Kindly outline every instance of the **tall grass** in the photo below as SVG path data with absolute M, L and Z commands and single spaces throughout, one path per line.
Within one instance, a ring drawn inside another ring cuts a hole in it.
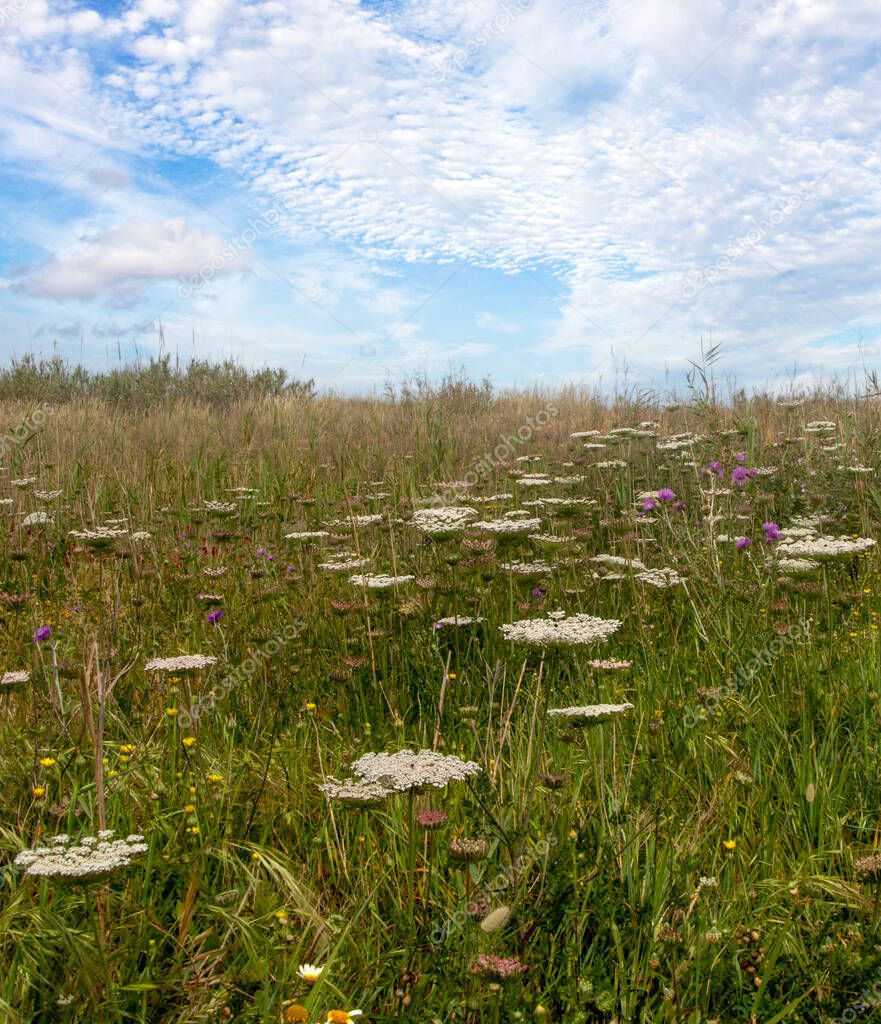
M 3 670 L 30 669 L 29 683 L 0 694 L 0 857 L 0 1019 L 11 1021 L 280 1021 L 294 1003 L 322 1021 L 330 1008 L 361 1008 L 370 1021 L 835 1021 L 880 978 L 876 890 L 853 867 L 880 843 L 878 554 L 836 562 L 804 579 L 774 573 L 759 524 L 820 512 L 832 533 L 877 536 L 881 495 L 873 476 L 841 472 L 843 461 L 878 469 L 879 403 L 838 391 L 814 394 L 793 410 L 766 396 L 685 402 L 672 412 L 634 396 L 611 405 L 583 392 L 500 394 L 462 381 L 365 399 L 319 396 L 278 379 L 219 398 L 211 381 L 157 401 L 137 374 L 82 389 L 60 370 L 20 364 L 0 377 L 0 432 L 8 439 L 0 552 Z M 458 541 L 426 541 L 400 519 L 468 473 L 528 419 L 553 406 L 547 422 L 496 460 L 466 496 L 512 493 L 484 513 L 489 519 L 549 493 L 591 496 L 598 504 L 579 516 L 547 518 L 545 530 L 573 540 L 539 582 L 519 583 L 499 563 L 536 556 L 526 541 L 497 546 L 488 558 Z M 477 780 L 357 811 L 325 800 L 317 786 L 366 751 L 435 748 L 485 765 Z M 108 882 L 79 889 L 31 879 L 11 865 L 16 853 L 57 833 L 95 834 L 101 805 L 109 829 L 146 836 L 149 854 Z M 498 625 L 559 608 L 623 621 L 607 645 L 543 658 L 503 641 Z M 573 431 L 635 425 L 654 419 L 659 438 L 694 430 L 694 466 L 645 438 L 626 438 L 598 454 L 569 439 Z M 384 596 L 316 566 L 342 547 L 372 558 L 376 571 L 413 574 L 417 580 Z M 546 719 L 545 707 L 626 701 L 636 705 L 630 716 L 576 733 Z M 686 583 L 657 591 L 625 569 L 616 581 L 595 578 L 599 552 L 677 568 Z M 708 499 L 700 468 L 719 459 L 729 473 L 739 452 L 777 472 Z M 96 549 L 72 541 L 69 531 L 119 519 L 152 537 Z M 162 679 L 143 671 L 150 657 L 210 653 L 219 664 L 197 675 Z M 385 519 L 310 545 L 283 540 L 286 533 L 373 511 Z M 526 973 L 499 985 L 473 971 L 479 953 L 521 958 Z M 633 509 L 636 494 L 670 486 L 685 509 L 663 508 L 645 525 Z M 582 485 L 527 488 L 510 471 L 587 474 Z M 452 836 L 487 839 L 487 859 L 462 866 L 447 851 Z M 804 424 L 832 419 L 841 450 L 827 453 Z M 413 815 L 431 805 L 449 816 L 438 830 L 421 830 Z M 484 620 L 467 629 L 433 627 L 453 613 Z M 213 689 L 217 700 L 190 726 L 186 711 Z M 305 961 L 326 966 L 311 989 L 296 974 Z M 43 507 L 55 523 L 22 528 L 24 514 Z M 205 500 L 236 500 L 235 516 L 205 511 Z M 223 617 L 209 623 L 204 592 L 220 594 Z M 596 657 L 632 661 L 626 671 L 591 668 Z M 503 905 L 511 914 L 491 932 L 479 922 Z M 720 533 L 753 537 L 740 553 Z M 590 468 L 608 458 L 626 461 L 626 469 Z M 154 372 L 160 397 L 170 366 Z M 40 402 L 49 408 L 37 425 L 29 417 Z M 33 489 L 62 492 L 41 502 Z

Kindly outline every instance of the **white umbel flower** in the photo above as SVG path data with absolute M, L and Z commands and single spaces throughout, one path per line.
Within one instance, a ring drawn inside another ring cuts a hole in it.
M 621 621 L 613 619 L 604 619 L 584 614 L 578 614 L 567 617 L 549 617 L 545 619 L 532 619 L 522 620 L 500 626 L 505 639 L 533 646 L 545 647 L 550 646 L 574 646 L 601 642 L 606 640 L 620 628 Z
M 115 872 L 130 865 L 134 857 L 147 851 L 148 847 L 142 835 L 131 835 L 124 839 L 112 840 L 113 831 L 105 830 L 96 837 L 83 837 L 78 845 L 73 845 L 67 835 L 59 835 L 50 840 L 52 846 L 23 851 L 14 859 L 15 866 L 24 868 L 28 875 L 66 881 L 86 882 L 103 879 Z
M 596 724 L 627 713 L 635 707 L 631 702 L 621 704 L 602 704 L 549 709 L 547 713 L 549 717 L 562 720 L 571 725 L 582 724 Z
M 145 672 L 163 672 L 172 673 L 193 671 L 214 665 L 217 661 L 217 657 L 196 654 L 154 659 L 145 664 Z
M 370 589 L 387 589 L 413 581 L 416 577 L 412 575 L 391 576 L 379 575 L 354 575 L 349 578 L 349 582 L 353 585 Z
M 854 538 L 825 536 L 816 537 L 793 540 L 785 540 L 779 545 L 777 551 L 780 556 L 814 559 L 831 559 L 864 553 L 876 546 L 875 539 L 858 537 Z
M 436 536 L 455 533 L 464 529 L 472 519 L 476 517 L 477 513 L 473 508 L 454 506 L 421 509 L 414 512 L 411 521 L 414 528 L 429 536 Z
M 452 781 L 462 781 L 483 771 L 482 766 L 476 762 L 463 760 L 453 755 L 446 755 L 426 749 L 418 752 L 406 749 L 392 754 L 383 752 L 366 754 L 351 764 L 352 770 L 363 783 L 380 785 L 391 791 L 402 792 L 427 787 L 442 788 Z
M 42 526 L 54 524 L 54 517 L 43 511 L 36 511 L 27 515 L 22 521 L 21 526 L 26 527 Z
M 514 536 L 524 534 L 533 533 L 541 527 L 541 518 L 533 518 L 515 519 L 509 518 L 498 519 L 476 522 L 472 524 L 472 528 L 490 534 Z

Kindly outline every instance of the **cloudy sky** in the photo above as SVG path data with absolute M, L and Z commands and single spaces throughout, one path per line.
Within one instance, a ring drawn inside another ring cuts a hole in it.
M 435 377 L 458 365 L 503 385 L 569 381 L 654 388 L 675 387 L 703 343 L 722 343 L 719 371 L 750 387 L 857 375 L 881 363 L 881 180 L 878 149 L 881 87 L 877 0 L 272 0 L 158 0 L 61 2 L 0 0 L 0 252 L 4 322 L 0 355 L 57 352 L 94 368 L 158 351 L 160 323 L 168 351 L 286 368 L 339 391 L 367 390 L 421 372 Z

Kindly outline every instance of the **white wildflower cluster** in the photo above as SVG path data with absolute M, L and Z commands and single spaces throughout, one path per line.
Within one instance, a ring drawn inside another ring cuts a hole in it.
M 590 558 L 589 562 L 615 566 L 626 567 L 641 571 L 647 571 L 648 567 L 638 559 L 630 559 L 620 556 L 603 553 Z
M 860 465 L 842 465 L 838 467 L 839 471 L 846 472 L 856 475 L 865 475 L 874 473 L 874 468 Z
M 664 589 L 673 587 L 684 583 L 684 580 L 675 569 L 667 567 L 651 569 L 640 572 L 635 575 L 635 579 L 641 582 L 659 589 Z
M 331 777 L 318 789 L 331 799 L 354 806 L 364 807 L 377 804 L 381 802 L 390 795 L 390 790 L 379 784 L 352 780 L 341 781 Z
M 131 533 L 130 539 L 134 542 L 144 542 L 151 539 L 151 533 L 147 531 L 135 531 Z
M 604 469 L 622 469 L 627 467 L 627 462 L 623 460 L 610 460 L 593 463 L 591 468 Z
M 354 585 L 360 587 L 366 587 L 369 589 L 386 589 L 410 582 L 415 579 L 415 575 L 385 576 L 387 575 L 354 575 L 349 578 L 349 582 Z
M 290 533 L 285 535 L 284 540 L 304 541 L 319 540 L 330 536 L 329 532 L 325 530 L 315 530 L 313 531 L 303 531 Z
M 23 478 L 13 479 L 9 481 L 10 485 L 20 489 L 28 487 L 35 483 L 37 480 L 36 476 Z
M 499 626 L 505 639 L 533 646 L 545 647 L 550 646 L 574 646 L 605 641 L 621 627 L 620 620 L 599 618 L 584 614 L 578 614 L 566 617 L 565 613 L 553 613 L 545 619 L 533 619 L 521 620 Z
M 530 533 L 540 528 L 542 522 L 540 518 L 524 518 L 520 519 L 508 518 L 474 522 L 472 527 L 483 532 L 498 535 L 517 535 Z
M 626 713 L 634 708 L 634 704 L 628 703 L 621 704 L 602 704 L 548 709 L 548 717 L 564 720 L 569 725 L 584 724 L 596 724 Z
M 521 486 L 531 487 L 542 486 L 552 485 L 553 481 L 547 474 L 526 474 L 518 478 L 517 483 Z
M 14 499 L 10 498 L 2 498 L 0 501 L 0 506 L 6 507 L 14 505 Z
M 210 578 L 218 578 L 223 576 L 227 570 L 227 566 L 218 566 L 216 567 L 204 567 L 202 571 L 204 575 Z
M 144 670 L 148 672 L 160 672 L 173 673 L 194 671 L 214 665 L 217 661 L 217 657 L 195 654 L 153 659 L 146 664 Z
M 28 682 L 31 673 L 27 670 L 11 670 L 9 671 L 4 671 L 0 679 L 0 687 L 5 686 L 15 686 Z
M 70 530 L 68 536 L 89 546 L 103 546 L 128 535 L 128 529 L 100 526 L 94 529 L 86 530 Z
M 485 621 L 483 617 L 457 616 L 448 616 L 435 621 L 434 628 L 438 629 L 450 626 L 464 627 Z
M 497 503 L 505 501 L 512 500 L 514 496 L 510 493 L 499 493 L 483 497 L 475 496 L 467 499 L 476 503 L 483 503 L 487 504 L 492 503 Z
M 449 534 L 462 531 L 477 514 L 475 510 L 467 507 L 449 506 L 433 508 L 421 509 L 414 512 L 411 521 L 413 526 L 421 532 L 430 536 Z
M 98 837 L 85 837 L 75 846 L 68 835 L 59 835 L 50 840 L 52 845 L 21 852 L 14 860 L 15 866 L 24 868 L 27 875 L 63 880 L 85 882 L 104 879 L 111 874 L 130 865 L 134 857 L 147 851 L 148 847 L 143 836 L 134 834 L 123 839 L 113 840 L 113 830 L 105 830 L 98 833 Z
M 382 514 L 363 514 L 361 515 L 351 515 L 345 519 L 338 519 L 329 521 L 325 525 L 333 527 L 367 527 L 382 522 L 383 518 Z
M 49 525 L 54 524 L 54 517 L 43 511 L 36 511 L 27 515 L 22 521 L 21 526 L 26 527 Z
M 52 501 L 61 496 L 62 492 L 61 490 L 55 490 L 47 491 L 37 490 L 33 492 L 35 498 L 41 501 Z
M 238 509 L 236 502 L 227 502 L 216 500 L 205 500 L 202 507 L 203 511 L 221 515 L 233 515 Z
M 775 560 L 774 566 L 779 572 L 793 575 L 806 574 L 821 568 L 821 563 L 815 560 L 796 558 L 789 558 L 783 557 Z
M 804 428 L 806 434 L 811 433 L 819 434 L 833 432 L 837 431 L 837 424 L 832 421 L 811 421 Z
M 578 431 L 570 434 L 570 439 L 575 440 L 580 440 L 590 438 L 600 437 L 602 433 L 598 430 L 587 430 L 583 431 Z
M 318 568 L 331 571 L 350 571 L 368 566 L 371 562 L 371 558 L 362 558 L 353 553 L 345 552 L 340 552 L 333 556 L 329 561 L 318 563 Z
M 596 659 L 588 661 L 589 667 L 598 670 L 624 670 L 628 669 L 632 666 L 632 662 L 628 660 L 616 660 Z
M 528 577 L 547 574 L 552 572 L 552 567 L 545 560 L 537 560 L 532 562 L 523 562 L 501 563 L 500 568 L 514 575 L 524 576 Z
M 366 754 L 351 764 L 352 772 L 363 782 L 381 785 L 389 790 L 402 792 L 427 787 L 442 788 L 452 781 L 462 781 L 483 771 L 482 766 L 475 761 L 464 761 L 454 755 L 446 755 L 427 749 L 417 752 L 406 749 L 392 754 L 383 752 Z
M 524 502 L 525 505 L 535 506 L 546 509 L 552 512 L 557 511 L 563 511 L 567 509 L 585 508 L 596 507 L 597 503 L 594 499 L 583 497 L 574 497 L 546 497 L 540 498 L 533 502 L 528 503 Z
M 583 444 L 583 448 L 586 450 L 602 450 L 608 447 L 605 443 L 592 442 L 588 442 Z
M 864 553 L 875 547 L 876 541 L 870 538 L 854 537 L 814 536 L 780 542 L 777 550 L 780 557 L 789 557 L 813 559 L 831 559 Z

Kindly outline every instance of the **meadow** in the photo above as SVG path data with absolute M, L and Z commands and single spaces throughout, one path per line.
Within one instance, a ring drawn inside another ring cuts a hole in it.
M 702 378 L 676 403 L 632 392 L 613 401 L 579 390 L 501 394 L 457 377 L 367 399 L 321 395 L 269 375 L 256 384 L 202 375 L 199 391 L 170 387 L 168 366 L 150 379 L 120 376 L 101 390 L 33 366 L 0 377 L 0 635 L 0 1018 L 5 1022 L 492 1022 L 834 1022 L 872 1019 L 881 990 L 881 820 L 878 535 L 881 514 L 879 399 L 835 388 L 787 398 L 736 393 L 723 402 Z

